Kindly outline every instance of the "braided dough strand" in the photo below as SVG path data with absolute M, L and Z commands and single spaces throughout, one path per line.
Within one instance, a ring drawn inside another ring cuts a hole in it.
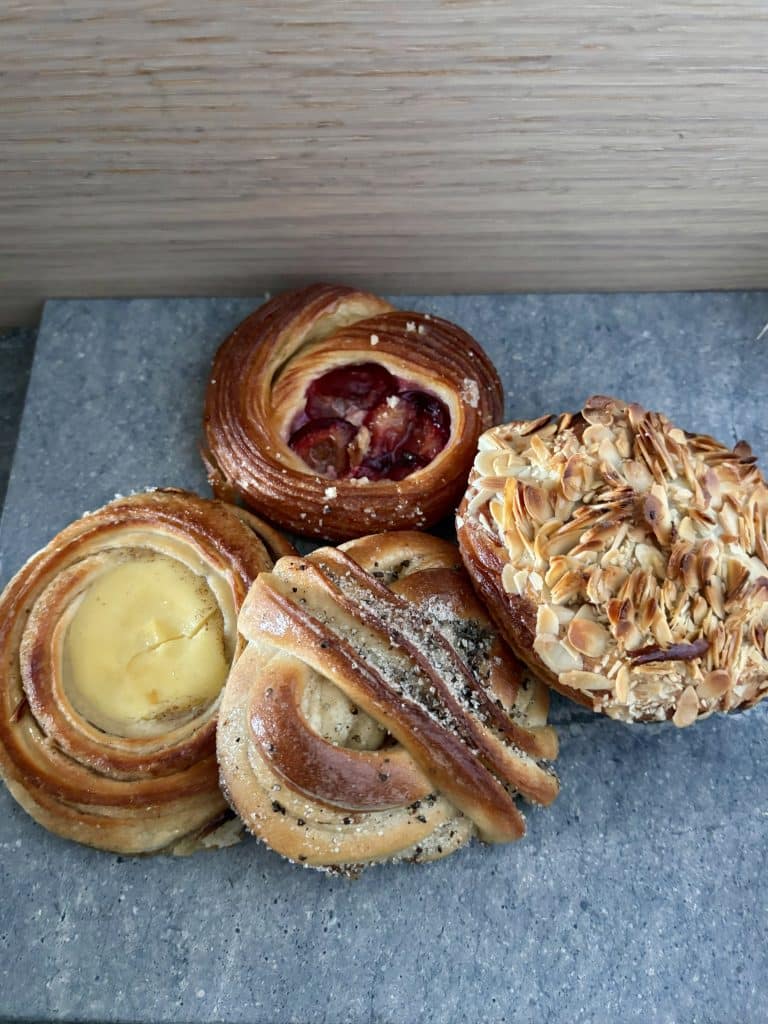
M 304 558 L 285 557 L 255 582 L 240 615 L 240 629 L 250 642 L 226 685 L 218 731 L 218 751 L 225 791 L 248 827 L 285 856 L 313 866 L 345 868 L 390 858 L 425 860 L 447 855 L 475 834 L 489 842 L 511 841 L 524 835 L 524 822 L 513 797 L 518 794 L 547 805 L 557 795 L 557 780 L 540 762 L 557 756 L 555 731 L 546 726 L 546 690 L 523 676 L 518 663 L 495 637 L 450 544 L 419 533 L 391 533 L 350 542 L 341 549 L 323 548 Z

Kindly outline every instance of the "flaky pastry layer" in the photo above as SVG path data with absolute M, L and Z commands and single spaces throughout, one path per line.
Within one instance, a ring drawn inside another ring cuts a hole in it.
M 205 405 L 203 454 L 215 494 L 229 501 L 238 495 L 246 504 L 287 529 L 303 535 L 339 541 L 377 531 L 429 526 L 451 512 L 463 491 L 479 435 L 499 419 L 503 409 L 503 395 L 498 375 L 482 349 L 469 334 L 443 319 L 397 310 L 377 296 L 340 286 L 316 285 L 273 298 L 244 321 L 222 345 L 214 360 Z M 300 415 L 309 384 L 334 368 L 374 363 L 412 387 L 439 398 L 450 416 L 450 432 L 444 449 L 427 465 L 403 479 L 331 479 L 313 472 L 288 443 L 291 426 Z
M 114 733 L 93 724 L 78 707 L 77 695 L 71 692 L 71 666 L 67 665 L 67 629 L 90 586 L 118 567 L 155 557 L 184 567 L 184 572 L 195 576 L 218 607 L 222 642 L 230 662 L 243 646 L 237 632 L 237 615 L 252 580 L 281 554 L 294 550 L 271 528 L 249 513 L 181 491 L 159 490 L 116 500 L 68 526 L 19 570 L 0 596 L 0 771 L 13 796 L 41 825 L 62 836 L 103 849 L 141 854 L 165 849 L 186 853 L 197 845 L 230 839 L 230 831 L 211 835 L 227 815 L 227 806 L 219 791 L 215 755 L 215 730 L 220 694 L 198 707 L 168 708 L 157 719 Z

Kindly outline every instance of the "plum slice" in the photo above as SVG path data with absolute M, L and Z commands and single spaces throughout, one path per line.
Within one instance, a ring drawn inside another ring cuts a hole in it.
M 382 402 L 369 412 L 364 422 L 370 433 L 369 447 L 355 475 L 378 479 L 402 480 L 413 472 L 429 464 L 446 445 L 450 429 L 450 417 L 445 404 L 439 399 L 419 391 L 405 391 Z
M 405 444 L 405 449 L 417 458 L 424 460 L 424 464 L 431 462 L 446 445 L 450 432 L 450 416 L 446 405 L 438 398 L 419 391 L 405 391 L 400 394 L 400 400 L 412 403 L 416 410 L 416 415 L 411 432 Z
M 311 420 L 294 432 L 289 439 L 289 445 L 307 464 L 312 470 L 331 479 L 338 479 L 348 475 L 350 465 L 349 446 L 359 429 L 342 418 L 324 417 Z
M 386 368 L 377 363 L 369 362 L 360 364 L 341 366 L 327 372 L 312 382 L 307 389 L 305 411 L 307 417 L 311 420 L 330 418 L 349 419 L 376 406 L 398 390 L 397 380 Z M 361 415 L 357 421 L 363 420 Z

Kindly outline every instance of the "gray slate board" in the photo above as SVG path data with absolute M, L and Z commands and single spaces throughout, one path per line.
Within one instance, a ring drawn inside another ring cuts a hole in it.
M 762 880 L 768 820 L 768 707 L 681 731 L 668 726 L 627 728 L 555 699 L 552 712 L 560 730 L 562 795 L 549 811 L 529 810 L 527 839 L 506 848 L 472 847 L 436 865 L 377 867 L 355 882 L 294 868 L 252 840 L 228 850 L 181 860 L 123 858 L 82 848 L 46 834 L 0 791 L 0 1016 L 15 1020 L 330 1022 L 667 1022 L 745 1024 L 768 1019 L 768 897 Z M 257 303 L 253 300 L 51 301 L 45 310 L 0 533 L 1 581 L 69 520 L 123 492 L 161 483 L 207 490 L 196 449 L 207 369 L 219 341 Z M 615 393 L 661 409 L 687 427 L 713 433 L 728 443 L 746 436 L 765 464 L 768 447 L 768 339 L 755 340 L 768 316 L 768 293 L 734 294 L 419 297 L 403 304 L 452 318 L 477 336 L 500 368 L 515 418 L 576 407 L 592 392 Z

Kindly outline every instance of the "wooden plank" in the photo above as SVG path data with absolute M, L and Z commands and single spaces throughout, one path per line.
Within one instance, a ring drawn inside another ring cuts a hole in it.
M 44 295 L 249 293 L 322 276 L 396 291 L 759 287 L 768 285 L 768 4 L 763 0 L 558 3 L 552 0 L 418 2 L 287 0 L 282 3 L 206 2 L 5 0 L 0 18 L 0 323 L 30 318 Z

